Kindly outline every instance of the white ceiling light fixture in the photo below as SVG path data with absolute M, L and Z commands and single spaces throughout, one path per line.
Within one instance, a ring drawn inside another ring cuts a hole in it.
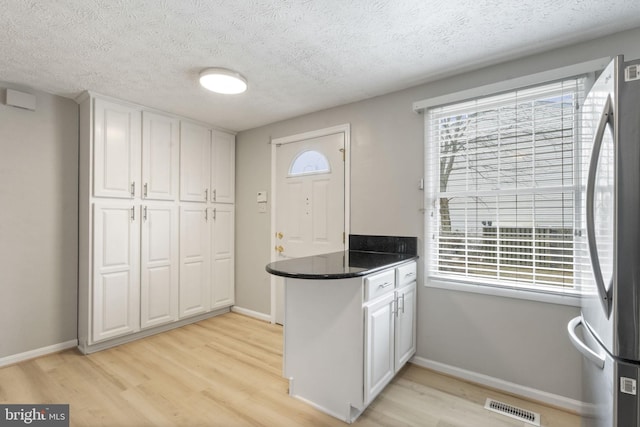
M 247 80 L 240 74 L 232 70 L 221 68 L 206 68 L 200 74 L 200 84 L 205 88 L 216 93 L 227 94 L 239 94 L 245 92 L 247 89 Z

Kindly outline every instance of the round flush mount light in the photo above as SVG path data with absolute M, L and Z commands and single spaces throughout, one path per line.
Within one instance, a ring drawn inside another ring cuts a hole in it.
M 240 74 L 232 70 L 221 68 L 207 68 L 200 73 L 200 84 L 205 88 L 216 93 L 227 94 L 237 94 L 245 92 L 247 88 L 247 80 Z

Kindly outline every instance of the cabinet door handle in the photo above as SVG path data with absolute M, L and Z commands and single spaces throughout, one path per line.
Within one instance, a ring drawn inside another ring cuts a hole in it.
M 397 298 L 391 301 L 392 307 L 392 314 L 396 316 L 397 318 L 398 314 L 398 300 Z M 394 302 L 395 304 L 395 310 L 394 307 Z
M 143 187 L 143 197 L 146 198 L 147 198 L 148 194 L 148 183 L 145 183 Z
M 402 312 L 404 315 L 405 311 L 405 295 L 404 292 L 401 296 L 402 300 Z
M 383 284 L 381 284 L 380 283 L 379 288 L 386 288 L 392 285 L 394 283 L 390 282 L 386 282 Z
M 205 189 L 205 201 L 208 201 L 208 189 Z
M 130 193 L 132 198 L 135 197 L 135 181 L 131 183 L 130 189 Z
M 213 211 L 213 220 L 216 220 L 217 212 L 216 213 L 216 208 L 214 208 Z
M 143 209 L 143 220 L 146 221 L 147 219 L 147 206 L 144 206 Z
M 205 221 L 208 222 L 208 209 L 206 208 L 204 209 L 205 217 Z
M 134 205 L 131 209 L 131 217 L 130 215 L 131 221 L 135 221 L 135 207 Z
M 213 191 L 213 195 L 212 200 L 215 202 L 217 198 L 217 191 L 215 188 Z

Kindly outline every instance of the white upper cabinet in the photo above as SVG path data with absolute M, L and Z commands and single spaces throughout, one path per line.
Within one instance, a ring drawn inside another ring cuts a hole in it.
M 211 309 L 215 309 L 234 305 L 234 206 L 229 204 L 217 204 L 211 209 L 212 233 L 212 254 L 211 258 L 212 266 L 211 276 L 212 280 L 211 295 Z
M 142 198 L 153 200 L 176 200 L 178 196 L 179 170 L 179 157 L 180 153 L 179 146 L 179 120 L 167 116 L 144 111 L 142 117 Z
M 162 202 L 152 202 L 141 206 L 141 258 L 140 262 L 141 270 L 141 305 L 140 310 L 142 329 L 178 320 L 179 264 L 179 229 L 178 206 Z
M 235 187 L 235 136 L 227 133 L 214 130 L 212 133 L 212 158 L 211 163 L 212 167 L 211 176 L 211 201 L 217 203 L 234 203 Z
M 208 128 L 195 124 L 182 121 L 180 128 L 180 201 L 206 202 L 209 198 L 210 170 L 210 156 L 211 134 Z
M 141 110 L 123 105 L 96 98 L 94 106 L 93 187 L 93 193 L 94 197 L 134 198 L 140 194 L 141 117 Z

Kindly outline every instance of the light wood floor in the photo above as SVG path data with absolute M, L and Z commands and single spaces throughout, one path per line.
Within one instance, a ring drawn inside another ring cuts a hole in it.
M 281 377 L 282 353 L 282 328 L 234 313 L 230 313 L 87 356 L 72 350 L 42 357 L 0 369 L 0 403 L 69 403 L 71 426 L 226 426 L 346 426 L 342 422 L 326 415 L 287 395 L 287 381 Z M 578 427 L 578 416 L 505 395 L 408 364 L 353 425 L 360 426 L 503 427 L 527 425 L 483 409 L 484 400 L 489 396 L 542 414 L 542 425 L 546 427 Z

